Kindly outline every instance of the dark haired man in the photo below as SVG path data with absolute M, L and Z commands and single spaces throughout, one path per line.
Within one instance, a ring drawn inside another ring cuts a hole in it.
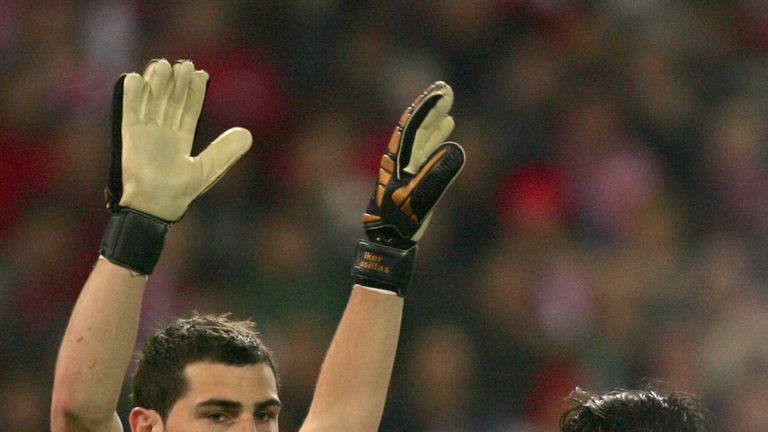
M 135 412 L 145 414 L 142 409 L 149 407 L 165 420 L 174 406 L 179 412 L 190 412 L 185 407 L 191 404 L 193 409 L 206 408 L 198 411 L 201 418 L 218 422 L 237 415 L 232 413 L 234 398 L 207 399 L 202 404 L 195 400 L 200 395 L 199 388 L 206 385 L 217 387 L 227 380 L 238 382 L 260 382 L 239 376 L 255 370 L 257 376 L 267 381 L 267 385 L 258 384 L 254 393 L 263 388 L 272 388 L 272 379 L 277 376 L 271 354 L 262 343 L 255 331 L 255 324 L 250 321 L 233 321 L 224 316 L 212 316 L 208 315 L 176 320 L 169 324 L 148 339 L 141 352 L 137 368 L 133 376 L 133 401 L 138 408 Z M 275 394 L 262 397 L 255 411 L 262 420 L 276 419 L 280 404 Z M 216 364 L 237 367 L 215 367 Z
M 638 390 L 616 390 L 601 394 L 592 394 L 578 389 L 572 393 L 571 398 L 574 406 L 561 417 L 561 432 L 706 432 L 707 428 L 704 410 L 697 400 L 689 394 L 677 392 L 665 394 L 651 388 Z
M 135 342 L 144 286 L 158 259 L 170 224 L 179 220 L 194 199 L 213 185 L 251 146 L 251 133 L 239 127 L 226 131 L 196 158 L 189 155 L 209 76 L 186 60 L 172 65 L 164 60 L 150 62 L 143 75 L 127 74 L 118 79 L 113 97 L 112 155 L 107 197 L 111 215 L 100 249 L 100 258 L 85 284 L 71 316 L 57 359 L 51 414 L 53 431 L 121 432 L 121 423 L 114 412 Z M 382 160 L 376 187 L 362 220 L 369 240 L 358 242 L 352 273 L 356 283 L 324 362 L 303 431 L 377 431 L 383 408 L 397 342 L 404 297 L 416 251 L 416 245 L 429 221 L 432 209 L 464 165 L 464 152 L 456 143 L 443 143 L 455 126 L 449 113 L 453 97 L 450 87 L 438 81 L 421 94 L 401 117 Z M 135 408 L 128 415 L 132 432 L 277 431 L 280 406 L 274 367 L 268 350 L 261 344 L 250 323 L 233 321 L 223 317 L 205 316 L 175 321 L 150 339 L 143 350 L 134 379 Z

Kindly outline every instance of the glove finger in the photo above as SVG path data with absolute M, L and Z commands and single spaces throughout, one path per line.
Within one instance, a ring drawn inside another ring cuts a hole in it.
M 107 205 L 111 209 L 120 202 L 123 192 L 123 169 L 122 165 L 123 143 L 122 135 L 123 127 L 141 123 L 141 112 L 144 81 L 142 77 L 136 73 L 122 74 L 116 83 L 113 90 L 111 131 L 110 138 L 111 149 L 110 154 L 110 165 L 109 178 L 107 184 L 106 197 Z
M 149 85 L 149 95 L 146 114 L 149 120 L 163 125 L 167 102 L 171 89 L 172 68 L 169 62 L 164 59 L 152 61 L 147 67 L 144 74 L 144 79 Z
M 453 130 L 455 125 L 453 118 L 451 116 L 444 117 L 437 125 L 429 129 L 421 129 L 417 132 L 416 139 L 417 145 L 414 145 L 409 165 L 404 168 L 404 171 L 410 174 L 416 174 L 429 156 L 434 153 L 437 147 L 447 140 L 448 137 Z
M 198 195 L 203 193 L 219 180 L 251 146 L 252 142 L 252 137 L 249 131 L 243 128 L 236 127 L 228 130 L 222 134 L 207 147 L 198 157 L 194 158 L 194 162 L 198 170 L 197 174 L 201 185 L 201 189 Z
M 463 149 L 458 144 L 450 142 L 442 145 L 432 154 L 427 162 L 414 177 L 410 180 L 408 184 L 394 191 L 392 195 L 392 200 L 408 218 L 415 222 L 421 222 L 436 204 L 464 166 L 465 156 Z
M 203 105 L 205 97 L 209 75 L 203 70 L 198 70 L 193 73 L 191 78 L 190 85 L 183 111 L 181 119 L 181 125 L 180 129 L 187 134 L 194 135 Z
M 179 129 L 181 124 L 181 120 L 185 103 L 189 89 L 190 83 L 194 69 L 193 63 L 189 61 L 180 61 L 173 65 L 173 83 L 166 110 L 166 122 L 168 126 L 174 129 Z
M 420 129 L 426 129 L 430 130 L 437 126 L 442 119 L 448 114 L 452 106 L 454 98 L 452 88 L 447 84 L 441 82 L 442 85 L 436 88 L 433 92 L 433 94 L 443 95 L 437 102 L 435 106 L 431 109 L 420 126 Z
M 111 110 L 110 157 L 110 168 L 105 199 L 110 210 L 114 204 L 118 202 L 122 194 L 123 187 L 122 182 L 122 126 L 124 119 L 125 106 L 132 111 L 135 106 L 124 102 L 125 91 L 127 75 L 121 75 L 114 85 Z M 135 112 L 130 117 L 138 117 Z
M 426 216 L 416 232 L 411 238 L 410 240 L 414 242 L 420 242 L 421 238 L 426 230 L 427 226 L 428 226 L 433 214 L 433 211 L 430 211 Z
M 122 94 L 122 100 L 120 101 L 122 112 L 122 121 L 123 125 L 130 125 L 137 124 L 141 122 L 142 99 L 144 83 L 143 77 L 136 73 L 125 74 L 121 79 L 123 81 Z M 116 97 L 117 85 L 114 96 Z
M 448 85 L 443 82 L 439 81 L 434 83 L 423 92 L 411 105 L 404 113 L 398 125 L 402 130 L 399 143 L 393 152 L 391 141 L 389 150 L 393 153 L 397 152 L 397 168 L 398 178 L 402 177 L 403 169 L 410 164 L 411 157 L 413 148 L 416 143 L 416 134 L 424 124 L 428 117 L 431 124 L 446 114 L 445 109 L 450 109 L 452 102 L 452 92 L 450 92 L 450 100 L 441 104 L 438 103 L 444 99 Z M 439 110 L 434 109 L 439 106 Z M 432 116 L 429 115 L 435 112 Z

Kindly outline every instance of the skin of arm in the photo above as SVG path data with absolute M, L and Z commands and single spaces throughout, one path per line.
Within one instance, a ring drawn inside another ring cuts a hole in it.
M 464 151 L 458 144 L 445 141 L 455 125 L 449 113 L 453 99 L 452 89 L 445 82 L 437 81 L 420 94 L 404 112 L 390 139 L 387 151 L 382 157 L 377 186 L 362 219 L 369 241 L 359 241 L 352 273 L 358 282 L 368 281 L 387 290 L 355 285 L 343 316 L 321 369 L 314 397 L 301 432 L 372 432 L 378 430 L 395 358 L 403 309 L 403 297 L 408 278 L 398 269 L 410 269 L 416 252 L 415 247 L 429 221 L 432 209 L 464 165 Z
M 112 150 L 120 165 L 120 176 L 110 170 L 108 189 L 109 203 L 138 212 L 165 221 L 178 221 L 194 199 L 209 188 L 250 148 L 252 139 L 248 130 L 233 127 L 222 134 L 197 156 L 191 158 L 192 143 L 205 96 L 208 74 L 200 69 L 196 71 L 192 62 L 184 60 L 172 65 L 165 59 L 151 61 L 142 75 L 132 73 L 121 76 L 116 85 L 113 102 L 113 123 Z M 93 431 L 116 432 L 122 430 L 115 412 L 124 377 L 130 364 L 137 336 L 142 300 L 147 278 L 105 259 L 100 259 L 86 282 L 73 311 L 57 359 L 51 409 L 51 423 L 53 432 Z M 121 232 L 121 236 L 132 240 L 131 233 Z M 154 263 L 145 271 L 151 272 Z M 113 251 L 104 250 L 104 256 Z
M 51 412 L 52 432 L 89 431 L 118 432 L 122 430 L 115 411 L 124 378 L 130 363 L 137 335 L 142 298 L 146 283 L 146 277 L 133 275 L 131 271 L 100 258 L 86 282 L 74 308 L 61 345 L 56 365 Z
M 394 361 L 399 336 L 403 307 L 403 297 L 355 285 L 320 372 L 313 400 L 301 432 L 338 431 L 362 432 L 378 430 L 382 414 Z

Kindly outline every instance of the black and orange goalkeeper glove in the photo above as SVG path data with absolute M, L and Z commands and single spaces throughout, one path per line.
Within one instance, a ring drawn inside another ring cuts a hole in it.
M 453 101 L 452 87 L 443 82 L 436 82 L 424 91 L 404 112 L 391 138 L 386 152 L 382 157 L 377 184 L 366 211 L 363 216 L 363 226 L 369 239 L 358 242 L 352 273 L 358 284 L 390 290 L 403 297 L 406 292 L 417 249 L 416 245 L 427 227 L 434 207 L 461 170 L 465 162 L 464 151 L 457 143 L 445 141 L 454 128 L 453 118 L 448 115 Z

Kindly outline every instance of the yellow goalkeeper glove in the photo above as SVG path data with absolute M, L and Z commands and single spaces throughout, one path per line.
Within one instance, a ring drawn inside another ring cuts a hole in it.
M 250 133 L 242 128 L 230 128 L 215 140 L 197 157 L 191 157 L 191 150 L 207 87 L 208 74 L 200 70 L 196 71 L 191 61 L 181 61 L 172 66 L 165 60 L 155 60 L 148 65 L 143 75 L 132 73 L 121 76 L 114 87 L 112 108 L 111 161 L 109 181 L 106 192 L 107 204 L 112 213 L 100 250 L 101 255 L 113 262 L 143 274 L 149 274 L 158 260 L 170 223 L 180 220 L 193 200 L 208 189 L 250 148 L 252 140 Z

